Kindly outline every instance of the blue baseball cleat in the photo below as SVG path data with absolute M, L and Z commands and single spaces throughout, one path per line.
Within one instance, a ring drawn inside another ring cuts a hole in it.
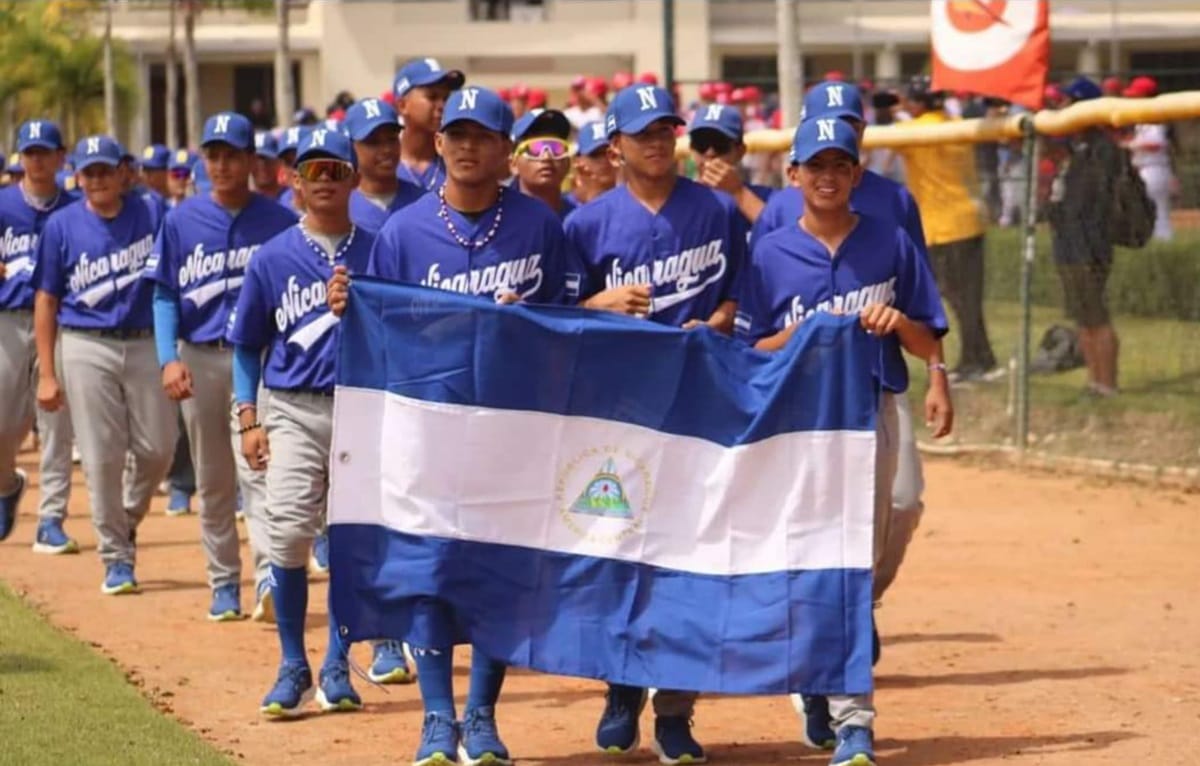
M 191 512 L 190 503 L 191 499 L 191 495 L 183 491 L 172 488 L 169 493 L 168 503 L 164 514 L 170 517 L 176 517 L 186 515 Z
M 791 698 L 796 711 L 804 718 L 800 736 L 804 744 L 813 749 L 830 750 L 836 746 L 836 736 L 833 730 L 827 697 L 819 695 L 808 695 L 792 694 Z
M 262 702 L 260 711 L 263 715 L 273 718 L 286 718 L 295 717 L 301 714 L 301 709 L 313 696 L 313 684 L 311 671 L 306 664 L 296 663 L 282 663 L 275 684 Z
M 844 726 L 837 732 L 837 744 L 831 762 L 831 766 L 875 766 L 875 755 L 873 751 L 873 734 L 870 729 L 858 726 Z
M 458 724 L 449 714 L 435 713 L 426 713 L 423 721 L 421 742 L 412 766 L 433 766 L 437 764 L 457 764 L 460 736 Z
M 403 642 L 399 641 L 388 640 L 378 642 L 374 648 L 373 660 L 368 672 L 369 679 L 373 682 L 381 684 L 408 684 L 413 682 L 416 676 L 408 662 Z
M 319 685 L 316 694 L 316 700 L 319 708 L 326 712 L 347 712 L 359 710 L 363 707 L 361 698 L 352 687 L 348 665 L 345 661 L 327 664 L 319 673 Z
M 120 595 L 136 593 L 140 590 L 135 577 L 133 565 L 125 562 L 116 562 L 107 566 L 105 579 L 101 587 L 102 594 L 111 595 Z
M 239 621 L 243 616 L 240 606 L 240 589 L 237 583 L 214 587 L 210 609 L 207 616 L 208 620 L 216 622 Z
M 512 763 L 507 748 L 500 739 L 492 707 L 481 707 L 467 712 L 460 726 L 460 740 L 459 751 L 460 761 L 467 766 L 478 766 L 484 764 L 493 764 L 497 766 L 508 766 Z
M 652 744 L 652 749 L 658 757 L 660 763 L 669 765 L 680 764 L 697 764 L 706 763 L 707 759 L 703 748 L 694 738 L 691 733 L 691 720 L 686 716 L 662 716 L 655 719 L 655 735 Z
M 601 751 L 611 754 L 627 753 L 636 748 L 640 741 L 639 718 L 648 698 L 646 690 L 636 687 L 610 684 L 606 693 L 606 705 L 596 731 L 596 745 Z
M 310 571 L 314 574 L 327 574 L 329 570 L 329 542 L 327 533 L 323 533 L 315 537 L 309 563 Z
M 79 549 L 78 543 L 64 532 L 62 519 L 43 519 L 38 525 L 34 542 L 32 548 L 33 552 L 42 554 L 55 555 L 78 553 Z

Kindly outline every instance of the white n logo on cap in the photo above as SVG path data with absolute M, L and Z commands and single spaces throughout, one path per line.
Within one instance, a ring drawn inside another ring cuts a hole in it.
M 606 126 L 602 123 L 599 122 L 592 125 L 593 140 L 600 140 L 606 138 Z
M 224 134 L 228 131 L 230 116 L 226 114 L 216 115 L 215 126 L 215 133 L 220 134 Z
M 312 132 L 310 144 L 311 147 L 324 147 L 325 143 L 325 138 L 328 131 L 323 129 L 317 129 Z
M 712 104 L 707 107 L 705 116 L 705 120 L 712 121 L 719 121 L 723 112 L 723 105 L 717 104 Z
M 363 102 L 366 117 L 370 119 L 381 117 L 381 112 L 378 100 L 376 99 L 368 99 Z
M 41 139 L 41 133 L 42 123 L 39 121 L 34 121 L 29 124 L 29 139 Z
M 479 91 L 475 88 L 468 88 L 461 91 L 462 95 L 459 111 L 472 111 L 476 109 L 477 96 Z
M 438 60 L 435 58 L 429 57 L 431 58 L 425 58 L 424 61 L 427 67 L 431 70 L 440 71 L 442 68 Z
M 265 144 L 266 134 L 260 133 L 255 136 L 255 145 L 257 149 L 261 149 Z M 147 158 L 151 155 L 147 154 Z
M 86 145 L 87 154 L 92 155 L 98 153 L 100 148 L 100 137 L 89 137 L 87 140 L 87 147 Z
M 654 88 L 650 87 L 636 89 L 640 102 L 640 110 L 644 111 L 658 108 L 657 97 Z
M 836 119 L 827 118 L 817 119 L 818 135 L 818 142 L 825 142 L 835 140 L 835 129 Z
M 843 93 L 844 89 L 844 85 L 835 85 L 827 87 L 827 107 L 839 107 L 844 106 L 844 97 Z
M 299 127 L 292 127 L 287 130 L 287 142 L 292 144 L 296 144 L 299 139 Z

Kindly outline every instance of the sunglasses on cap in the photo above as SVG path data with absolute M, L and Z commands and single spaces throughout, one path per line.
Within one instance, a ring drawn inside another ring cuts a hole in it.
M 354 169 L 351 164 L 342 160 L 330 158 L 317 158 L 302 161 L 296 166 L 296 171 L 301 180 L 311 182 L 323 180 L 338 182 L 348 179 L 354 175 Z
M 705 154 L 711 150 L 718 155 L 724 155 L 733 150 L 735 143 L 731 138 L 711 130 L 694 132 L 690 137 L 690 147 L 699 154 Z
M 170 177 L 181 180 L 186 179 L 190 176 L 191 172 L 188 168 L 177 168 L 169 171 Z
M 567 142 L 561 139 L 553 137 L 541 137 L 527 140 L 518 145 L 515 151 L 517 155 L 533 159 L 542 159 L 547 158 L 555 160 L 565 159 L 569 156 L 570 148 Z

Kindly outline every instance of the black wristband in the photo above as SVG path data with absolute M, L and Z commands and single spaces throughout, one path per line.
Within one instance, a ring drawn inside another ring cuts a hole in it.
M 262 427 L 260 423 L 256 421 L 247 426 L 241 427 L 237 430 L 238 435 L 244 435 L 249 432 Z

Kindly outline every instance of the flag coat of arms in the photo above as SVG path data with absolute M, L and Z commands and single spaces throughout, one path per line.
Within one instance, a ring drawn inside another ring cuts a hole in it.
M 333 438 L 329 518 L 332 618 L 345 640 L 402 639 L 424 649 L 463 643 L 510 665 L 648 687 L 751 694 L 866 692 L 871 688 L 871 604 L 876 386 L 871 372 L 880 347 L 852 318 L 819 315 L 805 322 L 784 352 L 768 355 L 706 330 L 686 332 L 623 316 L 563 307 L 500 306 L 468 296 L 356 277 L 341 328 Z
M 1049 9 L 1047 0 L 931 0 L 932 85 L 935 90 L 964 91 L 999 98 L 1033 109 L 1042 108 L 1050 57 Z

